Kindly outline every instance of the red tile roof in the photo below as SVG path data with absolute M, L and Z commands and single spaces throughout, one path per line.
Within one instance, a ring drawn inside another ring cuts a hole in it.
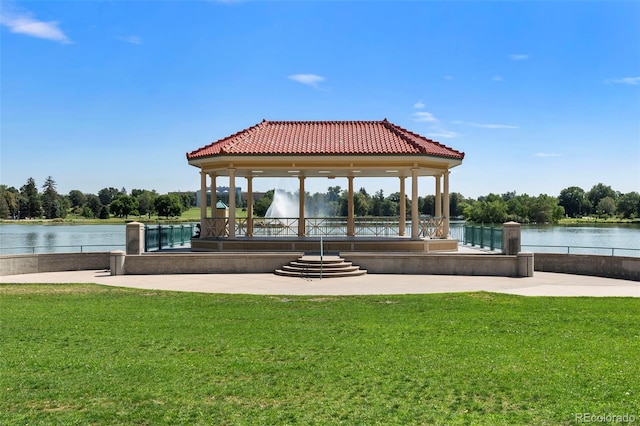
M 464 159 L 464 153 L 458 151 L 407 130 L 384 119 L 380 121 L 270 121 L 264 120 L 258 124 L 186 154 L 189 160 L 219 155 L 317 155 L 321 154 L 338 155 L 407 154 L 423 154 L 458 159 Z

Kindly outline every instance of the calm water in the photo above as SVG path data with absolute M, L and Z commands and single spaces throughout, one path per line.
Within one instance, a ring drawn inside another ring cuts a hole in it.
M 593 224 L 589 225 L 532 225 L 522 226 L 522 237 L 521 242 L 523 250 L 537 252 L 548 252 L 567 253 L 567 249 L 571 254 L 595 254 L 612 255 L 611 248 L 616 248 L 613 253 L 618 256 L 629 256 L 640 257 L 640 224 Z M 589 247 L 587 248 L 574 248 L 576 247 Z M 621 250 L 625 248 L 634 250 Z M 547 246 L 545 247 L 533 247 L 535 246 Z M 566 246 L 572 246 L 569 250 Z
M 0 224 L 0 254 L 35 253 L 74 252 L 91 252 L 121 250 L 125 250 L 125 225 L 24 225 Z
M 125 250 L 125 225 L 24 225 L 0 224 L 0 254 L 21 253 L 78 252 Z M 614 255 L 640 257 L 640 224 L 629 225 L 623 224 L 594 224 L 592 225 L 567 225 L 559 226 L 547 225 L 543 226 L 531 225 L 522 227 L 522 240 L 523 250 L 537 252 L 549 252 L 566 253 L 568 245 L 570 253 L 587 253 L 611 255 L 611 247 L 616 248 Z M 587 249 L 580 249 L 575 247 L 590 247 Z M 636 250 L 619 250 L 624 248 Z

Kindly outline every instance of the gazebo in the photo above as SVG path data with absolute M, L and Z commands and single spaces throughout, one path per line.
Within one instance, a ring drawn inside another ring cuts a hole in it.
M 457 241 L 449 239 L 449 170 L 463 163 L 464 153 L 407 130 L 384 119 L 380 121 L 264 121 L 188 153 L 187 158 L 189 164 L 200 169 L 201 229 L 200 238 L 192 240 L 192 250 L 303 250 L 307 247 L 318 247 L 313 242 L 322 236 L 336 250 L 381 250 L 398 249 L 398 244 L 408 243 L 399 250 L 417 251 L 457 250 Z M 361 223 L 375 223 L 376 228 L 382 226 L 373 219 L 362 220 L 354 216 L 354 180 L 365 177 L 392 177 L 397 178 L 401 202 L 399 216 L 391 233 L 387 232 L 384 237 L 375 232 L 363 232 Z M 253 216 L 253 179 L 296 177 L 299 181 L 298 217 L 288 221 L 268 221 Z M 305 218 L 305 180 L 311 178 L 338 178 L 348 179 L 348 214 L 345 218 Z M 235 218 L 236 191 L 229 191 L 229 211 L 227 217 L 217 217 L 215 208 L 209 209 L 217 204 L 215 189 L 211 191 L 211 201 L 207 203 L 207 187 L 216 188 L 216 178 L 223 176 L 229 178 L 229 188 L 235 188 L 237 178 L 247 179 L 247 218 Z M 435 213 L 432 217 L 421 217 L 418 209 L 419 177 L 434 177 Z M 407 177 L 411 179 L 411 203 L 410 222 L 407 224 L 405 184 Z

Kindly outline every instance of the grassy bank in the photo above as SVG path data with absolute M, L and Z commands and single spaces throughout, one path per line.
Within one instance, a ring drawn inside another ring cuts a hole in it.
M 575 413 L 640 413 L 640 363 L 636 360 L 640 347 L 640 306 L 635 300 L 618 298 L 528 298 L 487 293 L 364 297 L 284 297 L 196 294 L 111 288 L 89 285 L 0 285 L 0 389 L 0 424 L 526 424 L 575 424 Z

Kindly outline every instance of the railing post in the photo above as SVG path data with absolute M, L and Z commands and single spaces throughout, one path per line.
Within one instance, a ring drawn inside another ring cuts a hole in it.
M 126 225 L 126 255 L 139 255 L 143 253 L 144 248 L 145 232 L 145 228 L 144 224 L 137 222 L 131 222 Z
M 481 248 L 484 248 L 484 225 L 483 222 L 480 226 L 480 240 L 479 244 Z

